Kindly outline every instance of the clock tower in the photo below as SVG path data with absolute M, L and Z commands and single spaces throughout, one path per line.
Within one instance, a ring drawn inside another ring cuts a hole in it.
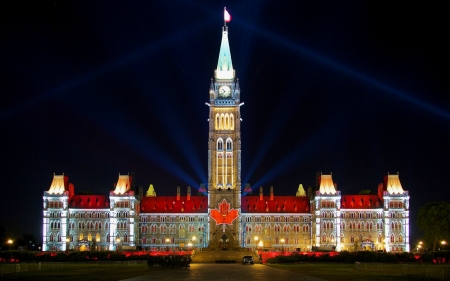
M 217 67 L 210 85 L 209 94 L 210 101 L 206 104 L 210 107 L 209 116 L 208 157 L 208 190 L 209 202 L 208 206 L 210 218 L 210 247 L 231 249 L 239 247 L 239 224 L 236 214 L 240 215 L 241 206 L 241 153 L 240 114 L 240 94 L 239 82 L 235 75 L 232 62 L 228 38 L 228 28 L 225 24 L 222 30 L 222 38 Z M 215 217 L 216 212 L 222 214 Z

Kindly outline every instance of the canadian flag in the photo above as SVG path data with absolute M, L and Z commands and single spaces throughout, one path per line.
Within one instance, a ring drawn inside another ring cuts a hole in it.
M 231 20 L 231 16 L 226 9 L 225 7 L 224 12 L 224 18 L 225 22 L 230 22 Z

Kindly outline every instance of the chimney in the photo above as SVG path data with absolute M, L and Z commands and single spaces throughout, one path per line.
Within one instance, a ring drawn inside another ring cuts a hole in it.
M 383 195 L 384 187 L 383 183 L 379 183 L 378 188 L 378 195 L 381 200 L 383 200 Z
M 260 186 L 260 200 L 263 200 L 263 188 L 264 187 Z
M 180 188 L 181 187 L 177 186 L 177 201 L 181 200 L 180 199 Z
M 143 188 L 141 185 L 139 188 L 139 200 L 142 200 L 143 196 Z
M 190 201 L 191 193 L 191 188 L 189 185 L 187 188 L 187 201 Z
M 272 185 L 270 188 L 270 201 L 273 201 L 274 200 L 273 187 Z
M 71 198 L 74 194 L 74 185 L 71 183 L 68 184 L 69 198 Z

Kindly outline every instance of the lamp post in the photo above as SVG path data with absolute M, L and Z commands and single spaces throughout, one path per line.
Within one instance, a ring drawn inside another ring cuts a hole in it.
M 196 236 L 193 236 L 192 238 L 193 248 L 195 251 L 195 247 L 196 239 L 197 239 Z
M 166 251 L 169 251 L 169 246 L 168 245 L 170 241 L 170 239 L 168 238 L 165 239 L 166 247 Z
M 70 238 L 69 240 L 69 238 L 66 238 L 66 251 L 70 250 L 69 249 Z
M 119 245 L 121 240 L 119 239 L 121 238 L 117 238 L 116 241 L 116 250 L 119 251 Z
M 282 251 L 284 254 L 284 246 L 285 240 L 283 237 L 280 241 L 282 246 Z
M 11 250 L 11 245 L 13 244 L 13 240 L 9 239 L 7 242 L 9 245 L 9 250 Z
M 257 251 L 257 243 L 259 239 L 259 237 L 257 236 L 254 237 L 255 243 L 255 251 Z
M 443 248 L 443 252 L 445 249 L 446 241 L 441 241 L 441 244 Z

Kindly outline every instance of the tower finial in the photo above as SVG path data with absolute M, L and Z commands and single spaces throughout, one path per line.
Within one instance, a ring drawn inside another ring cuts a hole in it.
M 226 26 L 226 23 L 230 21 L 231 21 L 231 16 L 227 11 L 225 6 L 224 9 L 224 26 Z

